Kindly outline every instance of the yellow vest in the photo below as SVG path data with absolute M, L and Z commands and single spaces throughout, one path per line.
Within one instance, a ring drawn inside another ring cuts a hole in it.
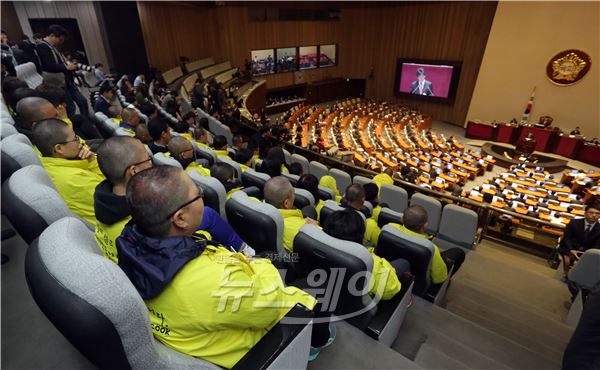
M 239 188 L 234 188 L 227 192 L 226 196 L 226 200 L 229 200 L 234 193 L 244 188 L 242 187 L 237 187 Z M 253 198 L 255 197 L 250 197 Z
M 207 246 L 205 251 L 198 257 L 187 263 L 158 297 L 145 302 L 149 311 L 152 331 L 156 338 L 169 347 L 192 356 L 201 358 L 222 367 L 232 368 L 297 302 L 311 309 L 316 305 L 316 299 L 296 287 L 285 287 L 276 268 L 266 259 L 257 258 L 249 261 L 241 253 L 233 253 L 222 247 Z
M 317 214 L 318 221 L 320 221 L 320 213 L 322 209 L 325 204 L 325 201 L 320 199 L 319 198 L 318 202 L 315 207 Z
M 210 170 L 200 165 L 196 162 L 191 162 L 186 169 L 186 172 L 196 171 L 202 176 L 206 176 L 210 177 Z
M 73 126 L 72 121 L 67 117 L 60 119 L 67 124 L 72 128 Z
M 230 159 L 229 152 L 226 150 L 214 150 L 213 148 L 213 151 L 216 155 L 218 157 L 227 157 L 225 158 Z
M 295 237 L 299 231 L 301 227 L 307 223 L 302 214 L 301 210 L 295 209 L 279 209 L 284 221 L 283 239 L 283 243 L 284 247 L 288 252 L 293 253 L 293 242 Z
M 388 175 L 384 173 L 382 173 L 373 177 L 373 181 L 376 183 L 380 190 L 382 185 L 382 184 L 386 184 L 393 185 L 394 183 L 393 178 Z
M 378 239 L 381 232 L 381 230 L 377 224 L 377 222 L 371 218 L 366 219 L 365 239 L 374 246 L 377 246 Z
M 329 175 L 324 175 L 319 182 L 319 185 L 323 186 L 334 191 L 335 195 L 335 201 L 340 202 L 341 200 L 341 196 L 338 190 L 336 181 L 333 177 Z
M 104 256 L 116 263 L 118 263 L 118 255 L 116 245 L 116 239 L 122 232 L 125 226 L 132 216 L 128 216 L 122 220 L 111 225 L 104 224 L 97 220 L 95 223 L 95 238 Z
M 381 210 L 383 208 L 379 205 L 378 205 L 374 207 L 373 210 L 371 217 L 373 219 L 377 222 L 378 222 L 378 218 Z
M 242 173 L 243 173 L 249 168 L 250 168 L 249 166 L 239 163 Z
M 395 270 L 387 260 L 376 255 L 373 248 L 368 248 L 374 260 L 372 275 L 369 286 L 369 294 L 373 296 L 380 296 L 382 300 L 388 300 L 394 297 L 401 289 L 401 284 Z
M 438 247 L 434 243 L 434 252 L 432 260 L 431 271 L 431 277 L 432 283 L 437 284 L 441 283 L 445 281 L 448 275 L 447 267 L 441 255 Z M 416 236 L 428 239 L 426 235 L 420 234 L 408 229 L 403 225 L 395 223 L 389 223 L 394 227 L 404 233 L 409 235 Z
M 94 208 L 94 192 L 97 185 L 105 179 L 98 167 L 98 162 L 94 159 L 91 163 L 87 160 L 73 160 L 50 157 L 40 157 L 41 161 L 46 171 L 70 210 L 79 216 L 87 220 L 92 224 L 96 223 Z

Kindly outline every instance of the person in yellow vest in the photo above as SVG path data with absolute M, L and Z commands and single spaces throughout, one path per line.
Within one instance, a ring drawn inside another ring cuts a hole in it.
M 149 143 L 152 139 L 148 130 L 148 128 L 146 124 L 139 124 L 136 129 L 135 137 L 143 143 L 145 144 Z
M 138 113 L 132 108 L 124 108 L 121 113 L 121 120 L 118 126 L 124 129 L 133 136 L 135 136 L 137 128 L 140 122 L 140 118 Z
M 82 146 L 79 138 L 74 132 L 72 128 L 62 121 L 57 119 L 49 119 L 37 123 L 33 129 L 33 139 L 34 143 L 42 155 L 41 161 L 46 171 L 71 211 L 93 224 L 95 223 L 95 217 L 93 203 L 93 195 L 96 185 L 105 179 L 98 166 L 95 155 Z
M 218 158 L 219 157 L 223 157 L 230 158 L 228 150 L 227 151 L 228 146 L 226 137 L 222 135 L 216 135 L 213 140 L 212 149 Z
M 318 226 L 318 222 L 310 218 L 305 218 L 300 209 L 293 209 L 295 197 L 293 186 L 286 178 L 277 175 L 266 182 L 263 190 L 265 202 L 270 204 L 277 208 L 281 214 L 284 222 L 283 239 L 283 245 L 286 250 L 291 253 L 293 252 L 293 241 L 302 226 L 308 223 Z
M 212 149 L 208 144 L 208 138 L 209 136 L 207 130 L 201 127 L 191 128 L 191 133 L 193 140 L 195 140 L 196 144 L 206 149 L 212 150 Z
M 215 163 L 210 170 L 210 175 L 218 180 L 224 186 L 227 196 L 228 201 L 231 195 L 237 191 L 241 190 L 243 187 L 235 178 L 235 170 L 232 166 L 227 163 Z
M 97 185 L 94 192 L 94 207 L 96 220 L 95 225 L 95 238 L 104 256 L 117 263 L 118 259 L 115 241 L 122 231 L 126 223 L 131 219 L 130 212 L 126 204 L 126 187 L 131 178 L 137 173 L 152 167 L 152 159 L 141 142 L 135 138 L 124 136 L 114 136 L 103 142 L 98 149 L 97 155 L 99 167 L 106 179 Z
M 319 182 L 316 176 L 311 174 L 304 174 L 299 177 L 298 183 L 298 188 L 304 189 L 308 191 L 312 194 L 315 201 L 315 208 L 317 216 L 317 219 L 320 219 L 320 213 L 325 203 L 325 200 L 320 199 L 319 194 L 318 185 L 319 187 Z
M 379 189 L 378 185 L 372 182 L 363 185 L 365 193 L 365 200 L 371 203 L 373 207 L 373 210 L 371 214 L 371 218 L 376 222 L 378 221 L 379 214 L 383 206 L 379 202 L 379 196 L 378 198 Z
M 326 175 L 320 178 L 319 185 L 320 185 L 326 188 L 333 190 L 335 194 L 335 201 L 340 202 L 342 197 L 341 196 L 337 187 L 337 184 L 336 179 L 329 175 Z
M 235 253 L 196 234 L 204 209 L 201 192 L 185 172 L 170 166 L 157 166 L 133 176 L 127 187 L 127 203 L 132 213 L 132 222 L 126 225 L 117 242 L 119 265 L 132 282 L 144 300 L 149 312 L 151 329 L 156 338 L 169 347 L 188 355 L 204 359 L 224 368 L 231 368 L 298 302 L 311 309 L 316 305 L 316 299 L 296 287 L 285 287 L 277 270 L 268 259 L 246 257 L 243 253 Z M 319 344 L 329 341 L 319 338 Z
M 441 283 L 445 281 L 448 275 L 448 266 L 454 265 L 453 275 L 459 270 L 465 259 L 465 252 L 459 248 L 453 248 L 440 252 L 439 248 L 434 245 L 434 254 L 432 258 L 431 269 L 431 279 L 434 284 Z M 419 205 L 415 205 L 406 208 L 403 214 L 403 225 L 396 223 L 389 224 L 406 234 L 429 239 L 425 232 L 427 225 L 428 215 L 426 209 Z
M 373 266 L 372 277 L 369 286 L 369 293 L 373 296 L 377 295 L 384 300 L 388 300 L 394 297 L 401 289 L 400 277 L 405 273 L 410 272 L 410 265 L 408 261 L 404 259 L 397 259 L 390 262 L 376 255 L 373 248 L 368 248 L 373 260 Z M 365 224 L 363 218 L 354 209 L 347 209 L 342 211 L 336 211 L 327 218 L 323 226 L 323 230 L 329 235 L 338 239 L 352 241 L 362 245 L 364 244 Z
M 195 151 L 191 142 L 185 138 L 180 136 L 173 136 L 168 144 L 168 149 L 171 157 L 177 160 L 185 171 L 196 171 L 203 176 L 210 176 L 210 170 L 200 165 L 196 162 L 196 156 Z
M 344 207 L 353 209 L 358 212 L 360 212 L 365 219 L 365 239 L 374 246 L 377 246 L 377 242 L 381 231 L 375 220 L 370 217 L 371 215 L 369 210 L 364 206 L 365 198 L 365 192 L 363 186 L 356 184 L 351 184 L 346 190 L 345 195 L 340 204 Z
M 390 168 L 386 168 L 384 172 L 373 177 L 373 180 L 380 189 L 382 185 L 385 184 L 393 185 L 394 181 L 391 175 L 393 172 Z
M 246 148 L 238 149 L 235 155 L 235 161 L 240 164 L 240 167 L 242 171 L 242 173 L 246 171 L 251 165 L 252 161 L 253 153 L 250 149 Z

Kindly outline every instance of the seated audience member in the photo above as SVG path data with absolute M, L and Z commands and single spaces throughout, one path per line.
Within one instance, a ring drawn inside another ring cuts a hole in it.
M 122 119 L 119 125 L 119 127 L 123 128 L 132 135 L 135 136 L 137 128 L 140 122 L 140 118 L 137 112 L 132 108 L 126 108 L 122 110 L 121 117 Z
M 212 149 L 208 144 L 208 139 L 209 135 L 208 131 L 201 127 L 196 127 L 191 129 L 191 135 L 194 141 L 200 146 L 206 149 L 212 150 Z
M 101 86 L 99 91 L 99 95 L 94 104 L 94 112 L 101 112 L 108 117 L 110 117 L 109 111 L 108 111 L 112 104 L 112 100 L 114 95 L 112 88 L 107 82 Z
M 165 120 L 161 118 L 155 118 L 150 120 L 147 126 L 152 140 L 148 145 L 153 154 L 160 152 L 164 153 L 168 152 L 167 146 L 171 138 L 171 132 L 169 127 Z
M 372 182 L 362 185 L 365 193 L 365 200 L 371 203 L 373 207 L 373 210 L 371 214 L 371 218 L 376 222 L 378 221 L 379 214 L 383 206 L 379 204 L 379 200 L 378 196 L 379 192 L 379 188 L 377 184 Z
M 182 121 L 188 124 L 190 128 L 197 127 L 198 125 L 197 121 L 197 117 L 194 111 L 190 111 L 188 112 L 182 116 Z
M 187 138 L 176 136 L 171 138 L 168 144 L 168 150 L 172 158 L 177 160 L 185 171 L 196 171 L 203 176 L 210 176 L 210 170 L 199 165 L 196 161 L 196 154 L 193 145 Z
M 244 143 L 242 136 L 238 135 L 234 135 L 232 139 L 233 148 L 237 151 L 238 150 L 244 149 L 246 147 L 246 143 Z
M 277 269 L 266 259 L 259 258 L 251 259 L 207 240 L 196 232 L 203 217 L 204 207 L 201 193 L 189 176 L 179 169 L 168 166 L 158 166 L 142 172 L 133 177 L 127 187 L 127 203 L 132 215 L 132 222 L 126 225 L 117 242 L 119 265 L 135 286 L 148 307 L 152 325 L 168 329 L 154 332 L 155 337 L 166 345 L 183 353 L 206 360 L 225 368 L 231 368 L 298 302 L 311 309 L 317 304 L 313 297 L 295 287 L 285 287 Z M 327 341 L 319 338 L 320 343 Z
M 42 155 L 41 161 L 46 171 L 71 211 L 93 224 L 95 223 L 95 216 L 93 204 L 93 195 L 96 185 L 105 179 L 100 171 L 94 154 L 84 148 L 79 139 L 70 126 L 58 119 L 49 119 L 37 123 L 33 129 L 33 141 Z
M 381 231 L 374 219 L 370 218 L 371 215 L 368 209 L 364 206 L 365 198 L 365 192 L 363 186 L 356 184 L 349 185 L 344 196 L 340 204 L 344 207 L 353 209 L 361 213 L 365 221 L 365 239 L 370 243 L 375 246 L 377 245 L 378 238 Z
M 240 164 L 240 165 L 242 172 L 244 172 L 251 166 L 253 154 L 251 150 L 246 148 L 242 148 L 242 149 L 237 150 L 235 156 L 235 161 Z
M 285 161 L 285 156 L 282 147 L 273 147 L 268 150 L 266 157 L 263 160 L 261 164 L 257 169 L 259 171 L 267 174 L 272 177 L 280 176 L 282 172 L 288 172 L 287 165 Z
M 600 225 L 597 223 L 600 218 L 600 202 L 588 204 L 585 209 L 584 218 L 576 219 L 571 219 L 566 228 L 558 250 L 562 257 L 563 261 L 563 265 L 564 279 L 566 279 L 573 263 L 578 260 L 583 252 L 592 248 L 600 248 Z
M 32 130 L 34 125 L 38 122 L 49 119 L 58 119 L 58 112 L 51 102 L 43 98 L 35 97 L 23 98 L 16 106 L 17 118 L 15 124 L 15 128 L 21 133 L 25 135 L 31 140 L 33 137 Z
M 400 291 L 401 287 L 399 279 L 405 272 L 410 272 L 410 264 L 404 259 L 399 259 L 389 262 L 387 260 L 376 255 L 373 248 L 368 248 L 373 258 L 373 262 L 372 278 L 369 285 L 369 294 L 374 295 L 378 295 L 384 300 L 389 300 Z M 362 218 L 358 213 L 348 209 L 341 211 L 337 211 L 329 216 L 323 226 L 323 231 L 329 235 L 338 239 L 350 241 L 363 245 L 364 243 L 365 224 Z
M 453 276 L 459 270 L 465 258 L 465 252 L 459 248 L 453 248 L 440 252 L 438 247 L 434 244 L 434 253 L 432 257 L 431 270 L 431 281 L 435 284 L 441 283 L 446 280 L 448 273 L 448 268 L 454 264 Z M 426 209 L 418 204 L 405 209 L 403 216 L 404 226 L 396 223 L 389 224 L 406 234 L 430 239 L 425 233 L 427 225 L 428 215 Z
M 148 128 L 146 124 L 139 124 L 136 129 L 135 138 L 136 138 L 145 144 L 149 143 L 152 139 L 149 132 Z
M 226 163 L 216 163 L 211 167 L 210 172 L 210 176 L 214 177 L 223 185 L 227 193 L 227 199 L 229 199 L 233 193 L 243 188 L 241 185 L 235 178 L 235 169 L 230 165 Z
M 67 106 L 67 96 L 66 92 L 63 88 L 53 85 L 46 84 L 42 84 L 36 87 L 36 91 L 40 94 L 41 97 L 47 100 L 57 109 L 58 113 L 58 118 L 62 120 L 70 126 L 73 127 L 72 122 L 67 115 L 66 104 Z
M 298 183 L 298 188 L 304 189 L 308 191 L 312 194 L 315 201 L 315 210 L 318 218 L 320 214 L 323 205 L 324 207 L 325 201 L 319 198 L 319 191 L 318 187 L 319 185 L 317 177 L 311 174 L 304 174 L 299 177 Z
M 581 135 L 580 127 L 578 126 L 576 126 L 575 129 L 570 132 L 570 135 L 577 136 L 577 135 Z
M 215 154 L 219 157 L 223 156 L 229 158 L 229 153 L 227 150 L 228 145 L 226 137 L 222 135 L 216 135 L 213 140 L 213 142 L 212 147 Z
M 297 209 L 292 209 L 294 204 L 295 196 L 293 187 L 289 181 L 285 178 L 280 176 L 276 176 L 267 181 L 264 187 L 264 200 L 275 207 L 279 210 L 284 220 L 283 243 L 285 249 L 292 254 L 293 250 L 293 241 L 301 227 L 307 223 L 310 223 L 318 226 L 318 222 L 312 219 L 304 217 L 301 210 Z
M 112 105 L 108 110 L 108 117 L 118 126 L 122 120 L 122 109 L 121 107 L 116 105 Z
M 342 197 L 341 196 L 337 187 L 337 184 L 336 179 L 329 175 L 322 176 L 319 182 L 319 185 L 334 191 L 335 195 L 335 201 L 340 202 Z
M 148 122 L 156 118 L 158 118 L 158 111 L 156 107 L 152 104 L 148 103 L 138 106 L 141 113 L 148 117 Z
M 301 164 L 297 162 L 295 162 L 288 165 L 288 169 L 290 174 L 300 176 L 303 174 L 303 169 Z
M 118 258 L 115 241 L 123 229 L 125 224 L 130 220 L 130 212 L 126 205 L 125 192 L 128 182 L 137 173 L 152 167 L 152 161 L 143 145 L 136 139 L 129 137 L 113 137 L 108 139 L 98 148 L 98 165 L 107 179 L 96 186 L 94 194 L 94 207 L 96 215 L 96 238 L 105 256 L 117 263 Z M 226 221 L 221 218 L 218 212 L 206 206 L 199 229 L 216 241 L 224 245 L 254 256 L 254 251 L 246 245 Z
M 172 125 L 172 129 L 181 136 L 182 136 L 189 140 L 192 140 L 192 136 L 190 132 L 190 126 L 186 121 L 182 120 L 178 121 Z
M 394 182 L 392 177 L 393 173 L 392 169 L 386 168 L 383 173 L 377 175 L 373 177 L 373 180 L 378 187 L 381 188 L 382 184 L 385 184 L 394 185 Z
M 400 172 L 400 176 L 401 180 L 415 184 L 417 179 L 417 174 L 413 171 L 407 166 L 405 166 L 401 168 Z

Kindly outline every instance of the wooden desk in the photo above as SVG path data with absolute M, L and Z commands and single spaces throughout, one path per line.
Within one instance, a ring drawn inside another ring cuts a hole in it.
M 535 150 L 543 152 L 550 152 L 550 149 L 552 149 L 556 142 L 558 138 L 558 133 L 552 129 L 533 127 L 522 127 L 520 134 L 517 140 L 519 142 L 526 137 L 530 133 L 532 133 L 536 141 Z
M 577 156 L 577 160 L 585 162 L 596 166 L 600 166 L 600 145 L 595 145 L 586 143 L 582 145 L 580 150 Z
M 491 141 L 495 140 L 497 128 L 493 127 L 492 125 L 470 121 L 469 121 L 466 128 L 465 137 L 473 139 L 486 140 L 491 140 Z
M 560 155 L 568 158 L 575 159 L 580 150 L 580 149 L 583 144 L 583 139 L 580 137 L 572 137 L 569 135 L 563 135 L 558 137 L 558 140 L 553 151 L 554 154 Z

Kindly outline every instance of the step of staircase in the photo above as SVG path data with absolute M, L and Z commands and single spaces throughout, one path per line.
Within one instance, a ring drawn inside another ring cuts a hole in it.
M 468 368 L 466 365 L 458 361 L 442 352 L 437 350 L 433 347 L 426 343 L 420 347 L 414 362 L 426 369 L 436 369 L 459 370 L 463 370 Z
M 471 283 L 463 280 L 452 284 L 452 294 L 448 296 L 446 307 L 450 311 L 519 343 L 539 353 L 544 353 L 548 350 L 558 353 L 559 359 L 571 336 L 574 328 L 540 314 L 534 307 L 521 303 L 511 302 L 510 297 L 501 297 L 491 290 L 487 292 Z M 540 350 L 535 349 L 540 346 Z
M 547 358 L 531 350 L 520 344 L 502 336 L 449 311 L 434 305 L 418 297 L 414 297 L 413 305 L 409 310 L 401 328 L 397 340 L 393 343 L 392 348 L 409 359 L 416 359 L 423 343 L 433 347 L 438 351 L 445 346 L 449 347 L 458 343 L 465 347 L 507 367 L 517 369 L 560 369 L 560 362 L 552 358 Z M 462 353 L 455 358 L 460 362 L 459 357 L 468 355 Z M 444 338 L 452 338 L 446 344 Z

